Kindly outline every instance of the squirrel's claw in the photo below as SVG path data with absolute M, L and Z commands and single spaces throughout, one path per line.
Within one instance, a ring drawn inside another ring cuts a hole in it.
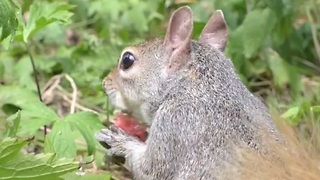
M 108 128 L 110 129 L 103 129 L 98 133 L 95 135 L 96 139 L 108 149 L 106 153 L 110 156 L 115 156 L 113 155 L 120 156 L 125 156 L 127 151 L 127 146 L 128 142 L 136 141 L 140 141 L 138 139 L 129 135 L 123 131 L 123 130 L 116 126 L 112 125 Z
M 112 123 L 109 127 L 110 130 L 115 133 L 120 134 L 128 134 L 124 132 L 126 131 L 124 131 L 120 128 L 116 126 L 113 124 Z
M 109 129 L 102 129 L 100 132 L 95 135 L 96 138 L 100 143 L 105 144 L 109 147 L 107 151 L 107 154 L 110 156 L 115 156 L 113 155 L 120 156 L 125 156 L 125 153 L 126 149 L 124 144 L 126 143 L 126 139 L 124 135 L 125 134 L 119 134 Z

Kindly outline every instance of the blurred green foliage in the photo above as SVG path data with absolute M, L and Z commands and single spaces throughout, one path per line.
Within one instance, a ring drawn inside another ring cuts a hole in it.
M 178 7 L 187 4 L 194 10 L 194 38 L 197 39 L 205 23 L 216 9 L 223 10 L 229 29 L 229 39 L 225 54 L 233 61 L 242 80 L 251 91 L 267 100 L 268 104 L 280 112 L 285 112 L 282 116 L 294 124 L 299 124 L 302 120 L 313 119 L 319 121 L 320 87 L 320 0 L 230 0 L 226 1 L 212 0 L 156 0 L 152 1 L 132 0 L 119 1 L 115 0 L 0 0 L 0 128 L 7 130 L 0 137 L 35 137 L 30 146 L 44 153 L 56 153 L 55 158 L 75 158 L 80 155 L 86 158 L 96 154 L 96 164 L 100 167 L 103 154 L 98 152 L 102 147 L 95 142 L 93 135 L 102 125 L 99 120 L 103 121 L 114 112 L 106 103 L 106 96 L 101 87 L 102 78 L 114 67 L 121 51 L 125 46 L 163 35 L 166 29 L 166 23 L 172 11 Z M 34 75 L 38 76 L 43 103 L 39 101 Z M 33 69 L 30 59 L 35 61 L 36 73 Z M 48 130 L 48 135 L 43 138 L 43 133 Z M 62 172 L 73 171 L 72 167 Z

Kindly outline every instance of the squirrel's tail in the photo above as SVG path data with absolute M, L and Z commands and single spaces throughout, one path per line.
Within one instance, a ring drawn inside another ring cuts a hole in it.
M 320 180 L 320 129 L 317 125 L 310 123 L 309 131 L 308 135 L 302 133 L 294 128 L 283 120 L 278 117 L 276 117 L 278 128 L 283 135 L 286 141 L 285 145 L 277 143 L 266 133 L 265 139 L 268 147 L 274 155 L 273 157 L 262 155 L 256 152 L 245 150 L 241 151 L 241 158 L 240 163 L 236 165 L 236 169 L 240 169 L 240 178 L 234 178 L 232 179 L 255 180 Z M 232 169 L 232 166 L 226 168 Z

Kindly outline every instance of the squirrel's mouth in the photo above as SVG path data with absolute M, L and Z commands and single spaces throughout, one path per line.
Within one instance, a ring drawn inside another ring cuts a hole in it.
M 139 112 L 139 106 L 131 106 L 127 105 L 129 104 L 127 100 L 123 96 L 117 89 L 109 89 L 106 93 L 109 99 L 109 104 L 115 109 L 115 113 L 117 114 L 121 114 L 136 120 L 140 122 L 143 121 L 137 112 Z
M 120 112 L 124 114 L 131 115 L 132 113 L 133 112 L 129 110 L 127 106 L 121 93 L 115 89 L 110 89 L 112 90 L 106 91 L 106 93 L 109 99 L 109 101 L 108 101 L 117 112 Z
M 117 110 L 115 111 L 124 115 L 126 115 L 130 117 L 132 117 L 132 112 L 128 110 L 125 110 L 116 108 L 115 110 Z

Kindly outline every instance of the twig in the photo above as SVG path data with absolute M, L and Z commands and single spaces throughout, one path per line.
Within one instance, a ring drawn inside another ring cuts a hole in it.
M 69 81 L 73 90 L 72 96 L 72 100 L 70 110 L 70 114 L 73 114 L 75 111 L 75 106 L 77 98 L 77 88 L 75 83 L 73 79 L 67 74 L 65 74 L 65 78 Z
M 80 103 L 76 103 L 76 106 L 77 108 L 80 107 L 82 108 L 79 108 L 85 111 L 90 111 L 96 113 L 100 113 L 104 112 L 104 110 L 100 108 L 96 107 L 94 108 L 96 109 L 91 109 L 81 105 Z M 56 88 L 60 91 L 61 91 L 61 93 L 67 96 L 68 97 L 70 98 L 67 99 L 69 103 L 71 103 L 71 99 L 72 95 L 61 86 L 60 85 Z
M 43 91 L 43 95 L 46 91 L 52 92 L 50 91 L 53 91 L 60 82 L 62 77 L 65 75 L 63 74 L 58 74 L 60 75 L 56 75 L 52 77 L 51 78 L 45 85 L 43 89 L 44 93 Z
M 83 111 L 86 111 L 91 112 L 97 114 L 99 114 L 97 111 L 87 108 L 77 103 L 75 103 L 74 106 L 79 109 Z M 57 94 L 62 97 L 65 101 L 71 104 L 72 102 L 72 100 L 65 94 L 61 92 L 58 92 Z
M 73 94 L 71 95 L 69 95 L 68 91 L 66 91 L 63 87 L 59 85 L 61 81 L 61 79 L 64 75 L 67 78 L 68 75 L 62 74 L 59 75 L 53 76 L 46 84 L 44 88 L 45 90 L 43 93 L 43 98 L 47 97 L 52 91 L 56 89 L 60 91 L 60 92 L 57 93 L 57 95 L 62 97 L 67 103 L 72 104 L 75 98 L 76 96 L 77 98 L 77 89 L 75 84 L 74 82 L 70 76 L 71 82 L 69 80 L 70 84 L 73 84 L 75 85 L 72 85 L 73 89 Z M 79 109 L 83 111 L 87 111 L 95 113 L 95 114 L 99 114 L 100 113 L 96 111 L 88 108 L 81 105 L 75 101 L 74 106 L 74 107 Z M 72 81 L 74 83 L 71 83 Z M 75 91 L 76 93 L 74 93 Z M 72 98 L 69 98 L 70 97 Z
M 97 111 L 86 107 L 78 103 L 77 102 L 77 93 L 78 93 L 76 85 L 72 78 L 68 75 L 64 74 L 58 74 L 60 75 L 53 76 L 46 84 L 44 88 L 44 92 L 42 94 L 43 99 L 44 99 L 56 89 L 57 89 L 56 95 L 57 95 L 63 98 L 63 100 L 70 104 L 71 107 L 72 105 L 72 108 L 70 108 L 70 112 L 73 114 L 76 108 L 82 111 L 93 112 L 91 113 L 99 114 L 99 110 Z M 65 77 L 70 83 L 73 89 L 73 91 L 72 95 L 61 86 L 59 85 L 62 77 Z M 101 110 L 100 110 L 101 112 L 103 111 Z
M 61 78 L 64 76 L 61 74 L 59 75 L 53 76 L 47 83 L 44 88 L 44 92 L 42 94 L 44 101 L 48 95 L 49 96 L 56 88 L 57 88 L 61 81 Z

